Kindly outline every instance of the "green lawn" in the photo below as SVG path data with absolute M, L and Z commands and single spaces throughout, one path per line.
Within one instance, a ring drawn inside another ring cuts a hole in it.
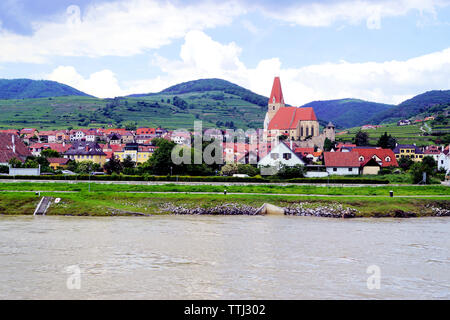
M 344 187 L 330 186 L 294 185 L 282 186 L 274 184 L 262 185 L 232 185 L 228 186 L 224 185 L 182 185 L 169 183 L 161 185 L 139 185 L 117 184 L 102 184 L 90 183 L 91 193 L 106 192 L 214 192 L 223 193 L 224 189 L 229 193 L 259 193 L 282 194 L 307 194 L 340 195 L 352 195 L 365 196 L 370 195 L 387 196 L 391 190 L 397 195 L 408 196 L 437 195 L 441 196 L 446 195 L 450 197 L 450 188 L 442 185 L 414 186 L 354 186 Z M 13 183 L 0 183 L 0 191 L 68 191 L 87 192 L 89 188 L 89 183 L 66 183 L 62 182 L 46 183 L 15 182 Z

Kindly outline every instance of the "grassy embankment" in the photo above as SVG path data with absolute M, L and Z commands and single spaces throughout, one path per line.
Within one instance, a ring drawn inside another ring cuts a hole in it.
M 358 210 L 360 216 L 394 215 L 396 210 L 415 213 L 419 216 L 425 216 L 432 215 L 432 207 L 450 209 L 450 195 L 448 187 L 440 186 L 405 186 L 391 187 L 387 186 L 377 187 L 351 187 L 281 186 L 189 186 L 169 184 L 152 186 L 130 185 L 91 185 L 91 192 L 87 191 L 88 186 L 84 184 L 74 184 L 56 183 L 48 184 L 28 183 L 10 184 L 0 184 L 0 190 L 21 191 L 21 192 L 0 192 L 0 214 L 32 214 L 39 200 L 33 192 L 23 192 L 41 190 L 43 195 L 61 198 L 61 202 L 50 207 L 46 215 L 94 215 L 98 216 L 125 215 L 132 213 L 157 214 L 164 214 L 161 208 L 168 204 L 190 208 L 199 207 L 212 207 L 225 204 L 249 205 L 257 208 L 264 203 L 270 203 L 283 207 L 307 202 L 310 207 L 325 205 L 341 204 L 345 207 L 350 207 Z M 394 191 L 396 197 L 391 198 L 387 195 L 390 190 Z M 217 194 L 201 194 L 197 192 L 221 192 Z M 228 191 L 227 196 L 222 193 L 225 187 Z M 182 192 L 180 193 L 151 193 L 153 192 Z M 257 193 L 255 194 L 229 194 L 231 193 Z M 71 193 L 64 193 L 60 191 L 74 191 Z

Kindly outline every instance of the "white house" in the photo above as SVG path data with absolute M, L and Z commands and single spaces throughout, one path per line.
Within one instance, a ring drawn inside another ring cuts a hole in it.
M 283 165 L 291 167 L 297 165 L 305 165 L 305 162 L 290 149 L 285 143 L 282 142 L 277 145 L 265 156 L 258 162 L 258 167 L 262 169 L 269 166 L 277 170 Z M 263 169 L 260 174 L 265 174 Z M 272 174 L 271 172 L 266 174 Z
M 358 153 L 354 152 L 324 152 L 324 163 L 327 171 L 329 175 L 358 175 L 359 173 L 360 163 L 358 157 Z
M 444 154 L 446 153 L 440 153 L 437 160 L 438 165 L 438 169 L 445 169 L 446 172 L 450 170 L 450 153 Z

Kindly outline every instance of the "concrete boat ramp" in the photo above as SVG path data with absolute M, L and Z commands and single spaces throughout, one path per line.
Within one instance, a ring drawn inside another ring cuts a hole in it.
M 46 196 L 42 197 L 39 203 L 34 212 L 34 215 L 45 215 L 45 214 L 50 206 L 54 199 L 55 198 L 49 197 L 44 197 Z

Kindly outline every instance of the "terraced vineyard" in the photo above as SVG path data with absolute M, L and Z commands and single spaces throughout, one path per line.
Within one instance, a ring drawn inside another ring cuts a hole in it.
M 363 130 L 369 134 L 369 140 L 372 145 L 376 144 L 380 136 L 386 132 L 396 138 L 399 144 L 415 144 L 419 146 L 434 144 L 433 140 L 437 137 L 430 134 L 426 135 L 424 134 L 429 132 L 424 125 L 424 123 L 404 126 L 399 126 L 395 123 L 391 124 L 387 124 L 380 128 Z M 355 135 L 360 129 L 360 127 L 356 127 L 345 130 L 349 133 L 336 136 L 336 140 L 340 142 L 351 142 Z M 443 130 L 450 130 L 450 126 L 443 126 Z M 427 121 L 428 127 L 432 128 L 431 121 Z
M 175 129 L 179 128 L 192 129 L 195 120 L 202 120 L 204 127 L 218 127 L 257 128 L 262 127 L 266 108 L 249 102 L 236 95 L 224 93 L 220 91 L 210 91 L 202 93 L 168 94 L 163 93 L 137 97 L 127 97 L 112 99 L 101 99 L 77 96 L 33 99 L 22 99 L 0 100 L 0 128 L 12 128 L 35 127 L 39 129 L 55 129 L 71 127 L 101 127 L 110 124 L 120 126 L 129 121 L 137 122 L 137 126 L 163 127 L 170 129 Z

